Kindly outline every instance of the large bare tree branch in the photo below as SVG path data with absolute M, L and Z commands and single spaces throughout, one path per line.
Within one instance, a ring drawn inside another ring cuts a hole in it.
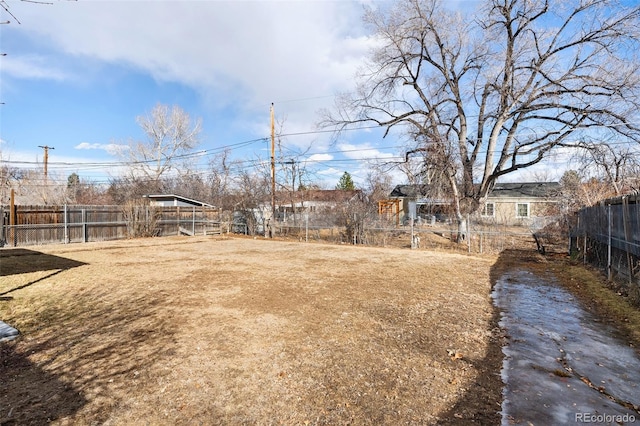
M 445 8 L 440 0 L 401 0 L 389 9 L 370 9 L 364 18 L 376 34 L 379 46 L 359 76 L 356 94 L 344 97 L 335 111 L 326 112 L 323 123 L 341 130 L 356 123 L 375 123 L 386 129 L 385 137 L 395 127 L 415 139 L 417 151 L 424 154 L 425 167 L 438 167 L 449 170 L 451 192 L 454 196 L 459 218 L 477 208 L 499 178 L 541 162 L 557 148 L 572 145 L 588 136 L 601 137 L 616 135 L 632 142 L 640 142 L 640 65 L 637 57 L 639 50 L 640 6 L 629 6 L 615 0 L 492 0 L 470 15 Z

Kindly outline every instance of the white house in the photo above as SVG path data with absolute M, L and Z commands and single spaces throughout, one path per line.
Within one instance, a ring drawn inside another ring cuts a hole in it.
M 521 183 L 497 183 L 489 194 L 485 203 L 477 214 L 481 221 L 505 225 L 526 226 L 541 224 L 557 214 L 556 209 L 558 201 L 560 185 L 556 182 L 525 182 Z M 451 200 L 429 198 L 429 185 L 398 185 L 390 194 L 389 199 L 380 203 L 380 213 L 384 212 L 386 206 L 390 206 L 389 211 L 403 220 L 409 211 L 409 203 L 416 203 L 418 215 L 445 217 L 452 213 Z M 396 205 L 390 202 L 396 200 Z

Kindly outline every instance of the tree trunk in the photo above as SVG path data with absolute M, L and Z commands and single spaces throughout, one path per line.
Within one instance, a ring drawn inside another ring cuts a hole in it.
M 460 243 L 467 240 L 468 227 L 467 218 L 462 215 L 458 215 L 457 218 L 458 231 L 457 234 L 456 242 Z
M 456 242 L 460 243 L 466 240 L 467 232 L 467 221 L 465 217 L 462 213 L 460 203 L 460 197 L 461 197 L 457 183 L 454 175 L 449 175 L 449 180 L 452 192 L 454 204 L 454 210 L 458 226 L 458 231 L 456 239 Z

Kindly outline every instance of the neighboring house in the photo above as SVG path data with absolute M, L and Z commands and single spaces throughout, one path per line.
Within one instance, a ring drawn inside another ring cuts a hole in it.
M 480 217 L 485 221 L 507 225 L 543 227 L 548 219 L 556 216 L 559 197 L 560 184 L 556 182 L 528 182 L 526 183 L 500 183 L 496 184 L 479 213 Z
M 404 223 L 410 217 L 412 210 L 417 218 L 426 219 L 432 218 L 442 220 L 451 213 L 451 200 L 445 199 L 441 197 L 434 197 L 430 195 L 430 187 L 427 183 L 417 185 L 397 185 L 390 194 L 388 200 L 382 200 L 378 202 L 379 213 L 383 214 L 388 220 L 393 220 Z
M 481 209 L 474 215 L 484 222 L 518 226 L 532 226 L 536 227 L 558 213 L 555 208 L 557 204 L 560 185 L 556 182 L 527 182 L 523 183 L 499 183 L 495 185 Z M 452 213 L 451 200 L 428 197 L 429 185 L 397 185 L 390 194 L 390 200 L 399 200 L 397 213 L 403 222 L 408 216 L 415 202 L 417 217 L 428 220 L 432 219 L 441 220 Z M 380 203 L 389 203 L 388 199 Z
M 151 194 L 149 195 L 145 195 L 142 197 L 150 199 L 150 205 L 154 206 L 165 207 L 204 207 L 213 208 L 214 206 L 210 204 L 203 202 L 172 194 Z
M 300 190 L 302 191 L 280 192 L 276 194 L 277 203 L 276 208 L 279 221 L 286 221 L 295 214 L 327 214 L 334 211 L 339 208 L 347 205 L 352 201 L 357 200 L 363 193 L 359 190 Z
M 342 208 L 347 206 L 350 202 L 359 198 L 362 193 L 360 190 L 302 190 L 298 191 L 281 191 L 276 193 L 276 221 L 282 224 L 290 225 L 299 224 L 307 217 L 312 218 L 316 226 L 323 221 L 327 224 L 333 224 L 335 220 L 335 215 L 343 212 Z M 256 208 L 234 212 L 234 232 L 247 233 L 251 234 L 256 233 L 261 234 L 270 228 L 272 215 L 271 201 L 262 203 Z

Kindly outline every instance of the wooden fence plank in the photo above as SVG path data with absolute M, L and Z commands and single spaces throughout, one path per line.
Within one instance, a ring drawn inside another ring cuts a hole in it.
M 15 207 L 14 227 L 9 224 L 3 224 L 1 235 L 9 235 L 13 237 L 6 243 L 12 246 L 58 243 L 100 241 L 129 238 L 124 212 L 121 206 L 86 206 L 82 205 L 64 206 L 42 206 L 24 205 Z M 215 222 L 219 225 L 220 209 L 201 207 L 195 209 L 175 207 L 163 207 L 158 209 L 160 216 L 158 224 L 158 236 L 179 235 L 181 224 L 192 234 L 199 234 L 206 235 Z

